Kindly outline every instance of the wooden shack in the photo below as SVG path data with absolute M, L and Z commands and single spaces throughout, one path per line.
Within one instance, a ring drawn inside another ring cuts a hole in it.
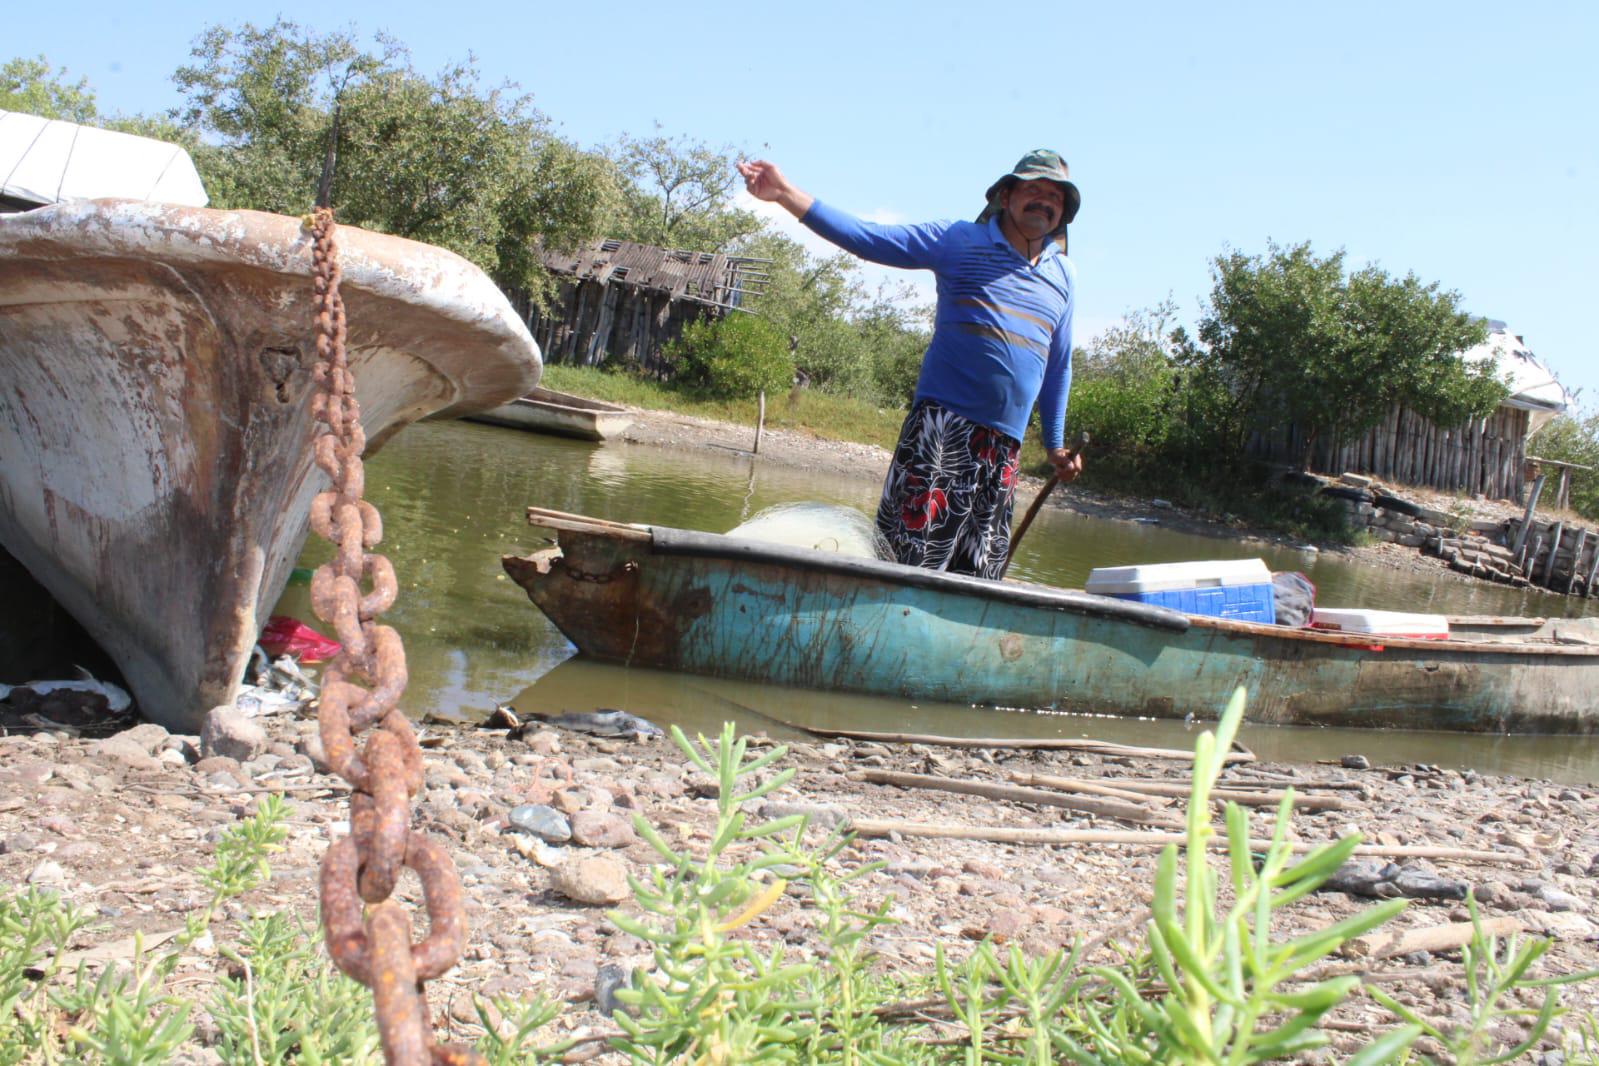
M 724 254 L 667 249 L 612 239 L 600 239 L 570 253 L 547 252 L 540 258 L 547 269 L 559 279 L 557 291 L 547 310 L 542 311 L 523 293 L 509 294 L 550 364 L 590 365 L 620 361 L 662 378 L 672 373 L 662 351 L 688 323 L 702 317 L 748 310 L 750 302 L 765 290 L 768 260 Z
M 1360 438 L 1337 445 L 1324 436 L 1316 441 L 1308 462 L 1311 470 L 1323 473 L 1361 473 L 1400 483 L 1502 499 L 1523 500 L 1526 483 L 1528 436 L 1571 405 L 1570 395 L 1502 321 L 1488 320 L 1489 339 L 1461 356 L 1468 361 L 1489 364 L 1510 388 L 1510 395 L 1488 416 L 1451 427 L 1439 427 L 1403 405 L 1394 407 L 1380 423 Z M 1290 422 L 1252 439 L 1250 454 L 1272 461 L 1288 462 L 1304 453 L 1304 430 Z

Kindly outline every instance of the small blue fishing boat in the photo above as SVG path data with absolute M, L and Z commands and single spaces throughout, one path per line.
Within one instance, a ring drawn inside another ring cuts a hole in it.
M 1169 718 L 1213 716 L 1239 684 L 1247 687 L 1251 720 L 1279 724 L 1435 729 L 1467 732 L 1591 734 L 1599 730 L 1599 648 L 1565 623 L 1528 619 L 1455 619 L 1450 640 L 1396 638 L 1280 626 L 1183 613 L 1159 606 L 1016 582 L 996 582 L 809 549 L 662 527 L 618 523 L 530 507 L 529 523 L 558 531 L 557 546 L 526 557 L 505 556 L 508 573 L 582 654 L 599 660 L 783 685 L 995 706 Z

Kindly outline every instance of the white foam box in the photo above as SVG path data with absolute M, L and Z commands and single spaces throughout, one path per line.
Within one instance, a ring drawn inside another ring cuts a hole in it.
M 1092 570 L 1084 589 L 1090 593 L 1160 605 L 1188 613 L 1270 624 L 1275 622 L 1274 591 L 1270 571 L 1262 559 L 1214 560 L 1099 568 Z
M 1312 628 L 1368 635 L 1430 639 L 1449 639 L 1448 619 L 1441 615 L 1357 609 L 1318 608 L 1313 609 Z

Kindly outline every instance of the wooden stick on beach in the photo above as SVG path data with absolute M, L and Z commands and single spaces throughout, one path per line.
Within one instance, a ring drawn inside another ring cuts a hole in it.
M 850 774 L 853 778 L 873 783 L 974 795 L 1000 800 L 1057 807 L 1083 813 L 1142 824 L 1157 823 L 1171 825 L 1179 824 L 1175 818 L 1147 805 L 1130 803 L 1118 800 L 1071 797 L 1052 792 L 996 782 L 987 782 L 948 777 L 870 769 Z
M 1118 844 L 1153 847 L 1185 843 L 1185 834 L 1143 830 L 1071 830 L 1046 828 L 962 826 L 892 820 L 854 818 L 850 827 L 864 837 L 882 837 L 894 833 L 904 836 L 950 839 L 969 839 L 1000 843 L 1047 845 L 1087 844 Z M 1429 846 L 1363 844 L 1355 848 L 1353 855 L 1396 858 L 1421 858 L 1524 867 L 1535 865 L 1533 858 L 1515 853 Z M 1295 841 L 1288 845 L 1294 853 L 1307 853 L 1327 843 Z M 1249 847 L 1264 851 L 1272 842 L 1262 838 L 1250 838 Z M 1219 850 L 1227 845 L 1225 839 L 1215 838 L 1209 844 Z
M 1015 784 L 1102 795 L 1102 783 L 1024 772 L 1013 772 L 1008 776 Z M 1112 790 L 1124 796 L 1187 797 L 1191 792 L 1191 786 L 1170 782 L 1124 782 L 1118 779 L 1111 779 L 1118 786 Z M 1235 802 L 1243 806 L 1277 807 L 1286 793 L 1280 790 L 1252 791 L 1216 787 L 1210 794 L 1218 802 Z M 1308 796 L 1295 792 L 1294 806 L 1311 811 L 1343 811 L 1350 808 L 1343 800 L 1331 797 Z
M 1193 762 L 1194 753 L 1187 750 L 1133 746 L 1083 738 L 976 738 L 799 727 L 816 737 L 894 744 L 910 744 L 977 749 L 981 748 L 1082 751 L 1117 757 L 1139 757 Z M 1257 757 L 1251 752 L 1237 747 L 1223 758 L 1226 763 L 1253 762 Z
M 1384 958 L 1406 955 L 1418 951 L 1434 952 L 1462 947 L 1471 942 L 1474 930 L 1473 923 L 1462 922 L 1400 931 L 1377 932 L 1348 941 L 1342 948 L 1343 954 L 1359 957 Z M 1513 915 L 1482 919 L 1480 923 L 1484 936 L 1508 936 L 1521 931 L 1523 927 L 1520 919 Z

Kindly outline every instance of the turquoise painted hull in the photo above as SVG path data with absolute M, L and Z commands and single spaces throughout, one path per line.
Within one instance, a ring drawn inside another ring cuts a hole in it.
M 1599 724 L 1592 694 L 1599 691 L 1599 648 L 1523 640 L 1513 642 L 1385 640 L 1209 619 L 1079 592 L 977 580 L 805 550 L 661 528 L 629 527 L 536 511 L 529 520 L 560 530 L 559 548 L 525 559 L 506 557 L 505 568 L 582 653 L 602 660 L 785 685 L 997 706 L 1161 717 L 1214 716 L 1237 685 L 1247 687 L 1252 720 L 1288 724 L 1419 728 L 1479 732 L 1592 733 Z

